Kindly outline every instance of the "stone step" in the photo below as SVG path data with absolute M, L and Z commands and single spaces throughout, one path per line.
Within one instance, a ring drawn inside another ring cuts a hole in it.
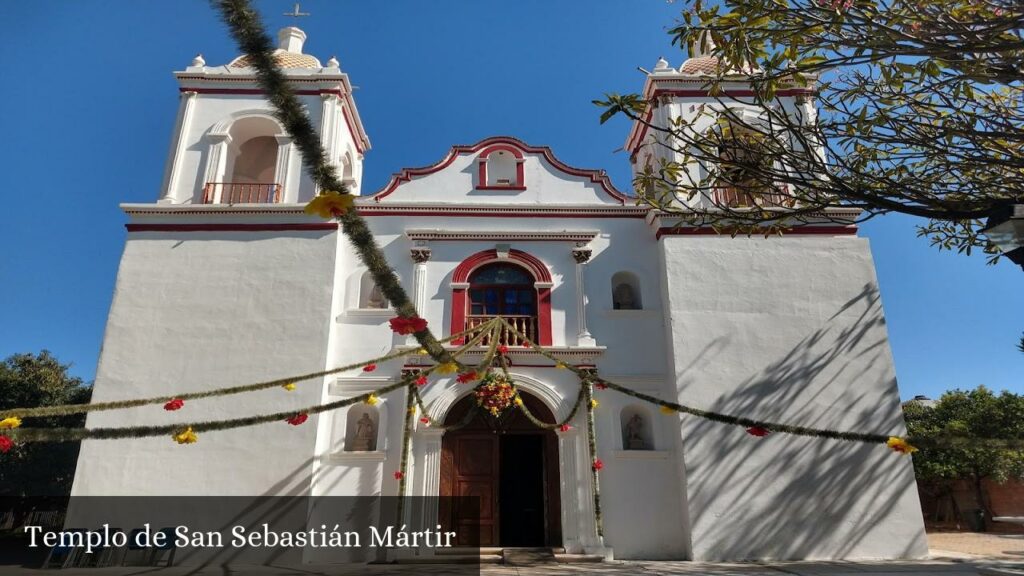
M 473 555 L 477 554 L 484 555 L 501 555 L 504 550 L 548 550 L 555 554 L 565 554 L 565 548 L 561 547 L 542 547 L 530 548 L 508 547 L 483 547 L 479 548 L 469 547 L 454 547 L 450 548 L 439 548 L 435 549 L 435 555 Z
M 544 548 L 534 549 L 523 549 L 505 548 L 502 553 L 503 563 L 512 566 L 528 566 L 540 564 L 548 564 L 555 563 L 555 555 L 551 549 Z
M 580 563 L 599 563 L 604 561 L 604 557 L 600 555 L 588 554 L 574 554 L 556 553 L 554 556 L 555 561 L 559 563 L 571 564 Z
M 420 557 L 400 558 L 395 561 L 399 564 L 501 564 L 503 561 L 503 557 L 497 554 L 463 555 L 445 554 L 447 555 L 436 555 L 432 557 Z

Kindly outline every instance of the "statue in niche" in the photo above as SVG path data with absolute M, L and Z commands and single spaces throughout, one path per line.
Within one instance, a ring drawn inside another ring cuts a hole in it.
M 626 424 L 626 444 L 625 449 L 630 450 L 647 450 L 648 447 L 643 435 L 644 423 L 643 418 L 638 414 L 634 414 Z
M 637 309 L 633 287 L 625 282 L 616 286 L 613 292 L 613 308 L 619 310 L 633 310 Z
M 352 442 L 351 451 L 373 451 L 376 447 L 376 441 L 377 435 L 376 426 L 369 414 L 364 412 L 356 424 L 356 431 Z
M 387 303 L 380 289 L 377 285 L 374 285 L 368 296 L 366 307 L 370 309 L 386 309 Z

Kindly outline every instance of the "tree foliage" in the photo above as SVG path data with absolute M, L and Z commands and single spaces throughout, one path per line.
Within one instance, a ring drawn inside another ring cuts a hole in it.
M 845 225 L 888 213 L 904 213 L 927 220 L 917 230 L 937 247 L 968 252 L 978 247 L 997 254 L 982 232 L 985 219 L 1024 199 L 1024 4 L 1011 0 L 724 0 L 716 2 L 689 0 L 677 25 L 669 31 L 674 43 L 693 52 L 697 46 L 719 58 L 718 73 L 707 76 L 713 100 L 698 112 L 741 130 L 706 129 L 706 123 L 676 119 L 666 127 L 647 122 L 646 115 L 658 103 L 645 101 L 641 95 L 612 95 L 595 103 L 606 108 L 602 121 L 620 113 L 649 126 L 672 159 L 647 168 L 635 181 L 640 201 L 683 216 L 689 222 L 751 230 L 780 230 L 822 219 L 825 207 L 842 206 L 863 210 L 859 217 L 838 219 Z M 736 206 L 735 198 L 714 193 L 723 186 L 768 199 Z M 729 96 L 723 89 L 740 81 L 751 84 L 753 95 Z M 698 178 L 689 167 L 704 166 Z M 723 157 L 725 148 L 741 151 Z M 757 137 L 736 138 L 737 132 Z
M 1024 396 L 1004 391 L 997 395 L 982 385 L 971 391 L 956 390 L 945 393 L 934 404 L 912 401 L 905 404 L 904 413 L 909 435 L 932 440 L 928 448 L 913 455 L 915 474 L 919 480 L 948 489 L 957 480 L 967 480 L 975 489 L 976 506 L 986 510 L 981 481 L 987 478 L 1000 483 L 1012 478 L 1024 480 L 1024 451 L 1018 442 L 1024 439 Z M 1013 447 L 1000 446 L 990 440 L 1003 440 L 1018 441 Z M 968 441 L 952 443 L 942 440 L 952 435 Z
M 0 362 L 0 410 L 21 407 L 46 406 L 88 402 L 92 391 L 81 379 L 68 374 L 69 365 L 61 363 L 46 350 L 38 354 L 14 354 Z M 0 455 L 0 496 L 18 497 L 29 496 L 58 496 L 70 494 L 79 448 L 79 443 L 58 444 L 18 443 L 8 452 Z M 85 414 L 73 414 L 62 416 L 33 418 L 32 427 L 51 428 L 78 427 L 84 426 Z

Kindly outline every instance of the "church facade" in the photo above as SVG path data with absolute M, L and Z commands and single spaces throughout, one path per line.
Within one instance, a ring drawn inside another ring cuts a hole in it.
M 650 395 L 707 410 L 818 427 L 899 435 L 905 431 L 870 248 L 854 226 L 810 225 L 779 237 L 717 235 L 707 229 L 683 226 L 616 189 L 604 172 L 565 165 L 550 149 L 503 135 L 452 148 L 431 166 L 400 170 L 381 191 L 362 191 L 362 158 L 371 149 L 346 75 L 333 58 L 324 64 L 302 51 L 305 34 L 295 27 L 281 30 L 278 61 L 320 132 L 325 149 L 350 188 L 389 262 L 435 334 L 447 337 L 500 315 L 566 363 L 593 368 L 604 378 Z M 244 57 L 214 67 L 198 59 L 176 74 L 182 96 L 161 194 L 153 203 L 124 205 L 128 232 L 94 387 L 94 401 L 155 396 L 260 381 L 355 363 L 417 344 L 388 328 L 393 312 L 337 225 L 302 212 L 316 191 L 291 140 L 273 116 Z M 472 528 L 482 546 L 545 546 L 618 558 L 707 560 L 920 557 L 927 551 L 911 462 L 881 447 L 777 434 L 758 439 L 737 428 L 670 413 L 611 390 L 597 392 L 596 427 L 604 535 L 597 535 L 584 414 L 566 431 L 543 431 L 514 420 L 499 428 L 481 421 L 453 433 L 415 423 L 405 495 L 476 495 L 483 502 L 480 523 Z M 203 434 L 198 443 L 182 447 L 166 438 L 83 441 L 72 495 L 396 495 L 404 411 L 403 389 L 372 405 L 361 404 L 311 417 L 302 427 L 273 424 Z M 186 413 L 150 409 L 89 413 L 89 427 L 229 418 L 309 406 L 367 393 L 431 362 L 416 355 L 299 384 L 294 391 L 272 390 L 190 402 Z M 512 376 L 534 414 L 561 421 L 577 399 L 577 377 L 509 337 Z M 644 94 L 657 103 L 648 122 L 662 126 L 706 100 L 699 57 L 674 70 L 662 62 L 648 77 Z M 440 376 L 422 391 L 433 419 L 452 423 L 473 402 L 469 386 Z M 663 155 L 639 122 L 626 140 L 636 170 Z M 451 526 L 460 522 L 449 510 L 414 510 Z

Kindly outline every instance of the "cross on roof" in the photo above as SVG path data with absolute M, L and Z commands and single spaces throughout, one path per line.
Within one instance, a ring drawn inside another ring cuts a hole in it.
M 293 12 L 287 13 L 283 13 L 284 16 L 292 17 L 296 18 L 308 16 L 310 15 L 310 13 L 300 12 L 300 3 L 295 3 L 294 6 Z

